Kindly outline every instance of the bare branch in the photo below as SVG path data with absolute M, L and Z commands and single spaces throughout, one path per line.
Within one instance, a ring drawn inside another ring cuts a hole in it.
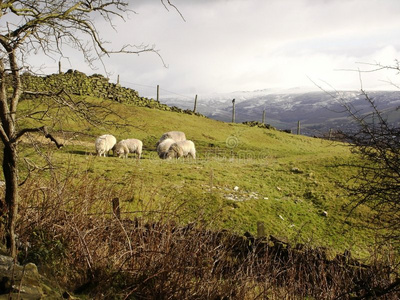
M 170 0 L 167 0 L 168 5 L 174 8 L 178 13 L 181 17 L 184 22 L 186 22 L 186 21 L 183 15 L 179 10 L 174 4 L 172 4 Z M 167 6 L 164 1 L 165 0 L 161 0 L 161 2 L 164 6 L 167 11 L 169 11 Z
M 368 112 L 359 110 L 351 103 L 341 97 L 339 91 L 328 92 L 316 84 L 322 90 L 331 95 L 333 99 L 339 102 L 353 123 L 353 130 L 339 131 L 339 135 L 347 142 L 351 150 L 357 157 L 355 161 L 348 165 L 357 171 L 356 175 L 351 177 L 345 186 L 352 200 L 348 206 L 351 214 L 356 208 L 363 206 L 370 207 L 373 218 L 369 225 L 379 233 L 383 239 L 390 239 L 394 244 L 399 245 L 400 227 L 400 204 L 399 200 L 400 190 L 400 128 L 394 123 L 390 122 L 384 112 L 380 111 L 376 102 L 363 88 L 362 75 L 363 71 L 358 70 L 361 88 L 360 93 L 369 107 Z M 388 67 L 378 64 L 374 65 L 374 72 L 384 69 L 399 70 L 399 65 L 397 61 L 395 65 Z
M 52 134 L 48 133 L 47 127 L 45 126 L 40 126 L 42 127 L 32 128 L 25 128 L 19 131 L 16 135 L 12 142 L 17 142 L 24 134 L 28 133 L 39 132 L 43 133 L 45 137 L 49 139 L 53 142 L 54 142 L 58 149 L 59 148 L 63 147 L 63 144 L 59 143 L 55 137 Z

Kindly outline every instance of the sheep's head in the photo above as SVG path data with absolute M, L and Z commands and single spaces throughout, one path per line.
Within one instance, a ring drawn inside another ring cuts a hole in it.
M 166 152 L 161 152 L 158 154 L 160 159 L 166 159 L 167 157 L 166 158 L 167 154 Z
M 172 149 L 170 149 L 165 155 L 165 159 L 168 159 L 177 158 L 177 152 Z
M 116 153 L 118 157 L 122 157 L 124 155 L 124 151 L 116 151 Z
M 124 145 L 120 144 L 114 147 L 114 152 L 118 157 L 122 157 L 123 156 L 127 153 L 129 153 L 129 149 Z
M 182 148 L 175 143 L 171 145 L 167 153 L 166 154 L 166 159 L 177 158 L 179 158 L 183 156 L 183 152 Z

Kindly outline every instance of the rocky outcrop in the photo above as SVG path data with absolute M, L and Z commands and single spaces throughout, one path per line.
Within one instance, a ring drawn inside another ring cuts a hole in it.
M 12 299 L 25 299 L 29 300 L 44 299 L 62 299 L 63 296 L 47 284 L 46 279 L 39 274 L 37 266 L 33 263 L 29 263 L 25 265 L 20 265 L 14 262 L 13 258 L 5 255 L 0 255 L 0 300 L 5 299 L 10 299 L 10 294 Z
M 255 121 L 244 121 L 246 122 L 242 122 L 242 124 L 252 127 L 264 128 L 269 129 L 276 129 L 269 124 L 266 124 L 261 122 Z

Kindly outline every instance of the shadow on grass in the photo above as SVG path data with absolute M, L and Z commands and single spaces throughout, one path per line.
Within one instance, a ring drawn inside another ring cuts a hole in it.
M 66 150 L 65 152 L 70 154 L 86 156 L 97 156 L 96 152 L 93 152 L 85 150 Z M 148 154 L 142 155 L 141 159 L 139 160 L 159 160 L 158 156 L 156 153 L 150 152 L 150 154 Z M 127 159 L 131 160 L 129 159 L 137 160 L 137 159 L 136 155 L 130 154 L 129 154 Z M 111 150 L 110 153 L 107 157 L 113 158 L 117 158 L 117 156 L 113 156 Z
M 93 152 L 91 152 L 83 150 L 67 150 L 66 152 L 71 154 L 84 155 L 86 156 L 91 155 L 97 155 Z

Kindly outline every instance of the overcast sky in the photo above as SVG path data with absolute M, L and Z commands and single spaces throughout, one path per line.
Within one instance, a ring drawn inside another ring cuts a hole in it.
M 137 89 L 144 96 L 155 95 L 155 87 L 158 83 L 162 89 L 190 97 L 203 94 L 263 89 L 291 89 L 296 88 L 317 89 L 311 80 L 321 84 L 325 82 L 337 89 L 360 89 L 359 73 L 350 70 L 365 70 L 372 68 L 362 63 L 394 64 L 395 59 L 400 59 L 400 0 L 394 0 L 171 0 L 183 15 L 185 22 L 171 6 L 168 11 L 158 0 L 131 1 L 134 12 L 125 22 L 116 22 L 118 32 L 106 31 L 106 40 L 111 41 L 114 48 L 127 43 L 156 45 L 168 68 L 164 67 L 160 59 L 155 54 L 129 55 L 116 55 L 105 61 L 111 80 L 115 82 L 118 74 L 122 85 Z M 363 86 L 366 90 L 381 89 L 394 89 L 384 81 L 397 79 L 396 73 L 362 73 Z M 102 73 L 103 69 L 92 71 L 78 61 L 71 60 L 71 65 L 66 61 L 63 67 L 78 69 L 88 73 Z

